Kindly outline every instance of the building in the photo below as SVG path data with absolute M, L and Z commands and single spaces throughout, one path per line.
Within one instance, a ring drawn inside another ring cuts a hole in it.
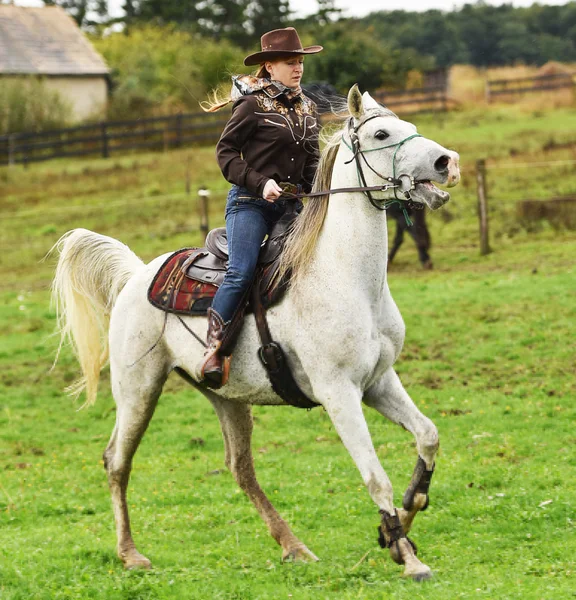
M 0 81 L 16 77 L 31 76 L 41 76 L 49 88 L 57 91 L 72 108 L 74 120 L 79 120 L 96 115 L 102 115 L 106 109 L 109 90 L 109 70 L 103 59 L 96 51 L 74 21 L 64 10 L 57 6 L 48 6 L 40 8 L 31 8 L 0 4 Z

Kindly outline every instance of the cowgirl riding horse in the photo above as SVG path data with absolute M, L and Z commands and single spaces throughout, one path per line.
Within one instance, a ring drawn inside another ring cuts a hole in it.
M 228 195 L 225 213 L 229 260 L 228 270 L 208 312 L 207 349 L 199 369 L 199 376 L 209 388 L 218 388 L 227 383 L 229 364 L 219 353 L 225 331 L 239 307 L 252 282 L 262 242 L 285 210 L 285 202 L 280 196 L 289 183 L 296 191 L 310 192 L 319 156 L 317 111 L 315 103 L 303 93 L 300 85 L 304 69 L 304 55 L 318 53 L 323 49 L 318 45 L 303 48 L 296 30 L 290 27 L 268 32 L 261 37 L 261 51 L 250 55 L 243 60 L 245 65 L 261 65 L 255 76 L 234 76 L 231 97 L 224 102 L 212 104 L 208 110 L 215 111 L 234 100 L 233 112 L 217 145 L 217 160 L 224 177 L 233 185 Z

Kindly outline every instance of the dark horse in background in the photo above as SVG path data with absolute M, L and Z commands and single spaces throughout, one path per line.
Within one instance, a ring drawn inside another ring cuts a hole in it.
M 396 232 L 390 248 L 388 260 L 390 265 L 404 240 L 404 233 L 408 232 L 413 239 L 417 247 L 420 262 L 423 268 L 430 270 L 433 266 L 429 253 L 431 245 L 431 238 L 425 220 L 425 211 L 413 209 L 406 206 L 405 208 L 413 224 L 409 226 L 402 210 L 399 205 L 393 204 L 387 210 L 388 216 L 394 219 L 396 226 Z

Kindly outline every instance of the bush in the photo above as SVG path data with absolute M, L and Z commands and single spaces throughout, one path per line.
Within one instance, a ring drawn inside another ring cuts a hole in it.
M 198 103 L 206 98 L 208 92 L 235 72 L 245 70 L 241 65 L 243 51 L 225 40 L 216 41 L 173 26 L 146 25 L 129 29 L 129 33 L 118 32 L 99 39 L 92 40 L 97 50 L 103 55 L 112 71 L 113 87 L 112 98 L 108 113 L 110 119 L 132 118 L 151 115 L 200 110 Z
M 67 126 L 72 121 L 72 112 L 71 108 L 56 91 L 49 89 L 41 78 L 33 77 L 5 79 L 0 86 L 0 134 L 4 135 L 23 131 L 32 132 L 38 132 Z

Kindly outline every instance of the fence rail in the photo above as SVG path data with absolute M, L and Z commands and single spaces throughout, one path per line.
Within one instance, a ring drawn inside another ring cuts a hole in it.
M 24 164 L 64 157 L 97 156 L 107 158 L 116 153 L 134 149 L 164 149 L 175 148 L 187 145 L 217 141 L 228 115 L 204 113 L 202 112 L 127 121 L 118 121 L 104 122 L 38 133 L 17 133 L 0 137 L 0 164 L 5 165 L 20 163 Z
M 426 87 L 395 91 L 378 91 L 373 94 L 373 98 L 393 110 L 405 115 L 423 112 L 444 112 L 450 109 L 456 102 L 452 99 L 448 97 L 447 87 L 444 85 Z
M 546 91 L 566 89 L 573 89 L 576 85 L 575 73 L 563 73 L 561 74 L 556 74 L 535 76 L 522 78 L 493 80 L 486 82 L 486 100 L 490 103 L 495 96 L 502 100 L 504 95 L 513 98 L 518 95 Z
M 98 156 L 105 158 L 132 150 L 166 150 L 187 145 L 216 143 L 229 116 L 228 110 L 215 114 L 201 112 L 132 120 L 103 122 L 43 132 L 26 132 L 0 136 L 0 165 L 25 164 L 59 158 Z M 419 112 L 448 110 L 453 102 L 447 96 L 446 86 L 433 86 L 409 90 L 375 92 L 373 98 L 402 114 L 414 114 Z

